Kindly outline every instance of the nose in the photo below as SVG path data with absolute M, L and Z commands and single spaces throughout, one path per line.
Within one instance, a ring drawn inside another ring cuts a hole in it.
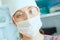
M 26 13 L 27 19 L 30 19 L 30 17 L 29 13 Z
M 30 17 L 30 15 L 28 11 L 25 11 L 25 13 L 28 20 Z

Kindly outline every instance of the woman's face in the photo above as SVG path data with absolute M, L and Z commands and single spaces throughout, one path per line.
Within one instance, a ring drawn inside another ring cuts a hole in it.
M 15 12 L 14 16 L 13 14 L 14 22 L 14 23 L 18 22 L 23 21 L 36 16 L 39 15 L 39 9 L 37 7 L 31 6 L 29 7 L 25 7 Z

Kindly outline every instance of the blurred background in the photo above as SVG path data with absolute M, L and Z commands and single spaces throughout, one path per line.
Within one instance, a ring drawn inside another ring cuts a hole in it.
M 54 35 L 60 35 L 60 0 L 36 0 L 36 2 L 38 6 L 40 9 L 41 16 L 42 24 L 42 28 L 45 34 Z M 48 30 L 48 31 L 47 32 L 47 30 Z

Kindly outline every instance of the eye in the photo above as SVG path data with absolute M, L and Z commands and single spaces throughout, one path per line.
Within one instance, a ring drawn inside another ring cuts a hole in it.
M 35 8 L 31 8 L 33 9 L 29 10 L 30 15 L 31 14 L 35 14 L 36 13 L 36 9 Z
M 23 14 L 20 12 L 17 13 L 17 18 L 21 17 Z

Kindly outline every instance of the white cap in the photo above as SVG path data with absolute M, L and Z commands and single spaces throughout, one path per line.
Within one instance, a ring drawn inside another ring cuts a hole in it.
M 11 11 L 11 16 L 13 16 L 16 11 L 22 8 L 29 6 L 37 6 L 35 0 L 8 0 L 7 3 L 9 7 L 10 13 Z

